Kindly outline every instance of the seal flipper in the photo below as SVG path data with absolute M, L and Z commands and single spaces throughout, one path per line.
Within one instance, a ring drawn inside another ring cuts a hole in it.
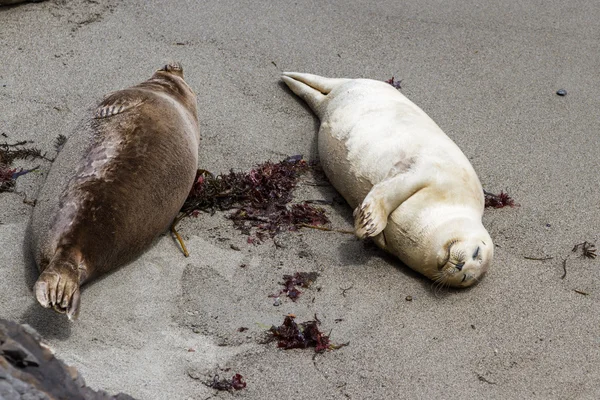
M 337 78 L 328 78 L 310 74 L 290 72 L 284 72 L 282 78 L 282 79 L 286 84 L 295 94 L 303 99 L 319 117 L 320 107 L 321 103 L 326 99 L 326 95 L 337 86 L 350 80 L 349 79 Z
M 410 173 L 401 173 L 391 177 L 387 178 L 373 186 L 361 204 L 354 210 L 353 215 L 355 219 L 355 235 L 361 239 L 377 236 L 385 229 L 390 214 L 412 195 L 429 184 L 417 175 L 409 172 Z
M 107 118 L 124 112 L 138 106 L 143 103 L 143 99 L 139 94 L 129 93 L 126 91 L 120 91 L 107 95 L 99 105 L 95 111 L 94 118 L 97 119 Z
M 80 265 L 81 261 L 76 252 L 69 253 L 62 250 L 58 250 L 53 258 L 45 269 L 43 270 L 34 287 L 35 296 L 39 303 L 45 308 L 51 308 L 60 313 L 66 313 L 70 320 L 76 319 L 79 313 L 80 299 L 80 291 L 79 287 L 82 280 L 82 271 Z

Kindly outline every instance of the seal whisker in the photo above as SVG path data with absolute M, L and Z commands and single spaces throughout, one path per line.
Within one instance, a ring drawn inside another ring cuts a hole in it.
M 434 294 L 436 298 L 440 298 L 439 294 L 444 290 L 447 285 L 445 272 L 441 271 L 435 279 L 432 285 L 433 291 Z

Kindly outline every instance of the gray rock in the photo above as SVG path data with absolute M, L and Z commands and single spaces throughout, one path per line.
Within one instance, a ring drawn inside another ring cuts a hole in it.
M 123 394 L 112 396 L 103 391 L 95 391 L 87 387 L 78 372 L 73 367 L 69 367 L 55 357 L 47 346 L 40 345 L 40 336 L 30 327 L 24 327 L 16 323 L 0 319 L 0 400 L 50 400 L 59 399 L 86 400 L 135 400 L 130 396 Z
M 0 0 L 0 6 L 13 5 L 17 5 L 17 4 L 29 2 L 34 3 L 45 1 L 46 0 Z

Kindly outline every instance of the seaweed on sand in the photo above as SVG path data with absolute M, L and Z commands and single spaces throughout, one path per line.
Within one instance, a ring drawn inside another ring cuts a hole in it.
M 284 285 L 284 289 L 282 289 L 276 294 L 268 296 L 271 297 L 278 297 L 283 294 L 290 298 L 291 300 L 295 302 L 302 292 L 296 287 L 308 288 L 317 278 L 319 274 L 315 272 L 298 272 L 293 275 L 283 275 L 284 282 L 280 284 Z
M 573 247 L 572 252 L 576 252 L 577 250 L 581 249 L 582 253 L 582 257 L 593 259 L 597 257 L 595 244 L 585 241 L 582 243 L 577 244 Z
M 240 390 L 246 387 L 246 383 L 243 379 L 243 376 L 239 374 L 235 374 L 231 379 L 219 379 L 219 376 L 217 375 L 213 377 L 212 381 L 206 382 L 205 385 L 211 388 L 221 391 L 231 391 L 232 389 L 236 390 Z
M 237 228 L 249 236 L 254 228 L 256 232 L 256 238 L 259 242 L 267 236 L 273 237 L 281 231 L 295 230 L 304 225 L 322 225 L 329 222 L 323 209 L 306 203 L 289 205 L 292 199 L 292 192 L 300 176 L 308 170 L 309 166 L 302 156 L 294 156 L 277 163 L 266 162 L 255 167 L 247 173 L 230 171 L 229 173 L 216 176 L 205 170 L 198 170 L 194 184 L 177 220 L 190 215 L 197 216 L 200 211 L 213 213 L 217 210 L 235 210 L 229 217 Z M 256 242 L 254 238 L 249 238 L 250 242 Z
M 513 201 L 515 200 L 508 195 L 509 194 L 502 191 L 497 195 L 490 192 L 484 190 L 485 204 L 485 208 L 491 207 L 494 208 L 502 208 L 508 206 L 512 207 L 519 206 Z
M 32 143 L 31 141 L 22 141 L 11 144 L 7 143 L 0 143 L 0 193 L 5 192 L 13 192 L 15 189 L 16 179 L 21 176 L 33 171 L 39 167 L 36 167 L 31 169 L 15 168 L 11 167 L 13 161 L 21 159 L 21 160 L 30 159 L 43 159 L 48 160 L 40 150 L 34 147 L 26 146 Z
M 330 343 L 329 337 L 321 332 L 317 326 L 321 323 L 315 314 L 314 320 L 300 323 L 295 323 L 295 315 L 287 315 L 282 325 L 278 327 L 272 326 L 269 331 L 273 338 L 278 341 L 278 347 L 282 348 L 286 350 L 290 349 L 299 348 L 304 349 L 310 347 L 315 347 L 315 352 L 320 353 L 329 350 L 338 349 L 348 344 L 337 345 Z
M 391 85 L 395 88 L 399 90 L 401 89 L 401 84 L 402 80 L 395 80 L 395 79 L 393 76 L 391 79 L 384 81 L 387 83 Z

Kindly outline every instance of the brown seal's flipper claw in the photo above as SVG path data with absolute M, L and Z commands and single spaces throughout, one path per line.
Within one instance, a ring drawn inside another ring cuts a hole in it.
M 75 320 L 78 318 L 80 306 L 80 290 L 76 289 L 74 293 L 72 294 L 71 299 L 71 304 L 66 308 L 67 312 L 67 316 L 69 320 Z
M 48 308 L 52 307 L 56 302 L 57 287 L 59 283 L 60 279 L 60 275 L 56 272 L 52 271 L 46 271 L 41 274 L 36 283 L 34 289 L 36 297 L 38 301 L 44 308 Z
M 46 308 L 50 308 L 50 303 L 48 295 L 48 286 L 46 282 L 36 282 L 34 290 L 35 292 L 36 298 L 42 307 Z

